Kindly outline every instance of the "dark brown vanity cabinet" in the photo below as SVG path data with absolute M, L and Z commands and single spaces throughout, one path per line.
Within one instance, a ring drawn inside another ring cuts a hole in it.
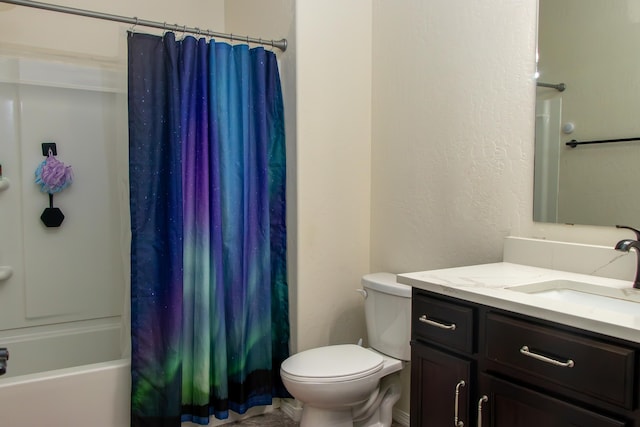
M 639 357 L 640 345 L 535 318 L 424 291 L 414 288 L 412 318 L 411 427 L 465 426 L 516 427 L 565 426 L 588 427 L 640 427 L 639 391 L 640 383 Z
M 479 382 L 481 395 L 478 408 L 480 421 L 477 426 L 524 427 L 563 427 L 567 426 L 594 427 L 619 427 L 631 425 L 621 421 L 552 397 L 543 392 L 533 390 L 524 386 L 520 386 L 510 381 L 501 380 L 490 375 L 480 374 Z
M 412 347 L 412 365 L 411 394 L 412 398 L 410 418 L 412 427 L 419 426 L 449 426 L 455 423 L 462 423 L 469 426 L 470 400 L 470 389 L 473 377 L 472 372 L 472 362 L 435 349 L 420 343 L 413 342 Z M 418 405 L 413 403 L 414 400 L 422 403 Z
M 436 426 L 469 426 L 471 421 L 473 390 L 476 382 L 475 337 L 477 310 L 470 306 L 435 298 L 414 289 L 412 303 L 411 382 L 411 408 L 410 413 L 411 427 Z

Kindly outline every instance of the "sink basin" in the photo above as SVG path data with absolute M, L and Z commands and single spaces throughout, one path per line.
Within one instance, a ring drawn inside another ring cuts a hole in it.
M 620 313 L 631 314 L 638 314 L 640 309 L 640 290 L 631 287 L 623 289 L 566 280 L 554 280 L 523 285 L 508 287 L 509 290 L 535 295 L 553 300 L 613 311 Z

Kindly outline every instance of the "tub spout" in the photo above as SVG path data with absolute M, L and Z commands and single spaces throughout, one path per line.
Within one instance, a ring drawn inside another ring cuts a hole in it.
M 9 353 L 7 349 L 5 348 L 0 348 L 0 375 L 4 375 L 6 372 L 7 364 L 8 359 L 9 361 Z

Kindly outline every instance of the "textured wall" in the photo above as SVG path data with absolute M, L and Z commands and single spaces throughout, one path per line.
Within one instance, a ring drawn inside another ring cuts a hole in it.
M 523 223 L 531 221 L 533 160 L 533 86 L 536 7 L 535 1 L 492 0 L 467 3 L 398 1 L 394 2 L 375 1 L 374 10 L 372 186 L 372 269 L 400 272 L 496 261 L 501 259 L 503 237 L 523 228 Z

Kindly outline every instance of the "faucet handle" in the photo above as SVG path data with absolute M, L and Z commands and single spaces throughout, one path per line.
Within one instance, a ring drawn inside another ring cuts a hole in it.
M 627 229 L 631 230 L 635 233 L 636 237 L 636 240 L 640 241 L 640 230 L 634 228 L 629 226 L 621 225 L 616 225 L 616 228 L 621 229 Z
M 7 349 L 8 348 L 0 348 L 0 376 L 5 374 L 7 369 L 7 362 L 9 358 L 9 353 Z

